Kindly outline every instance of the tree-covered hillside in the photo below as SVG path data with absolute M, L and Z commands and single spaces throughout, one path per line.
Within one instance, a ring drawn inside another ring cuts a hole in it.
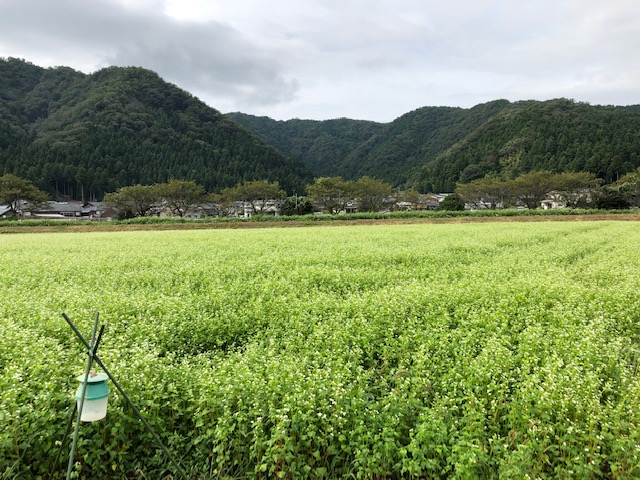
M 316 176 L 339 176 L 352 180 L 365 176 L 375 177 L 399 186 L 407 183 L 424 163 L 463 138 L 504 106 L 505 101 L 498 101 L 478 106 L 470 110 L 450 107 L 423 107 L 410 112 L 387 124 L 359 120 L 341 119 L 317 121 L 295 119 L 286 121 L 278 121 L 265 117 L 258 117 L 236 112 L 227 115 L 253 132 L 286 155 L 294 157 L 311 169 Z
M 30 180 L 53 196 L 65 196 L 71 198 L 98 198 L 122 186 L 163 182 L 173 178 L 197 181 L 209 191 L 216 191 L 244 180 L 261 179 L 278 182 L 288 191 L 300 191 L 313 179 L 310 171 L 298 162 L 283 155 L 231 120 L 176 86 L 166 83 L 156 73 L 140 68 L 109 67 L 88 76 L 65 67 L 44 69 L 24 61 L 11 59 L 0 59 L 0 173 L 11 173 Z
M 396 185 L 406 185 L 412 183 L 418 169 L 441 152 L 462 139 L 504 108 L 509 103 L 503 99 L 466 109 L 449 107 L 423 107 L 403 115 L 385 126 L 384 130 L 361 145 L 348 156 L 346 176 L 358 177 L 366 175 L 378 178 Z
M 591 172 L 609 184 L 640 166 L 640 109 L 636 106 L 623 107 L 607 106 L 594 106 L 565 99 L 558 99 L 544 102 L 526 101 L 509 104 L 461 140 L 439 154 L 434 158 L 425 159 L 424 165 L 414 181 L 421 190 L 432 191 L 452 191 L 457 182 L 465 183 L 492 174 L 500 178 L 509 179 L 530 171 L 543 170 L 554 172 Z
M 355 179 L 362 175 L 348 163 L 351 155 L 364 144 L 385 130 L 385 124 L 370 121 L 354 120 L 344 118 L 321 121 L 295 119 L 284 121 L 277 121 L 267 117 L 260 117 L 237 112 L 226 114 L 257 135 L 263 140 L 276 148 L 287 156 L 291 156 L 300 161 L 310 168 L 316 176 L 334 176 L 339 175 L 351 179 Z
M 238 113 L 223 115 L 176 86 L 164 82 L 156 73 L 144 69 L 112 67 L 88 75 L 63 67 L 45 69 L 17 59 L 0 59 L 0 174 L 10 173 L 31 181 L 55 198 L 100 198 L 106 193 L 128 185 L 161 183 L 174 179 L 194 180 L 213 193 L 247 180 L 277 181 L 287 192 L 302 192 L 314 177 L 337 177 L 352 180 L 367 176 L 401 187 L 413 187 L 422 192 L 451 192 L 458 183 L 466 183 L 488 175 L 507 180 L 531 171 L 569 172 L 587 171 L 609 183 L 640 166 L 640 106 L 594 106 L 565 99 L 514 102 L 498 100 L 467 109 L 451 107 L 422 107 L 385 124 L 344 118 L 324 121 L 298 120 L 280 121 Z
M 317 122 L 294 120 L 283 122 L 232 113 L 234 118 L 285 154 L 293 156 L 312 169 L 316 176 L 338 175 L 348 179 L 370 176 L 401 186 L 412 186 L 424 192 L 452 192 L 458 182 L 468 182 L 490 174 L 507 179 L 532 171 L 547 170 L 552 172 L 587 171 L 595 174 L 608 183 L 640 166 L 640 106 L 617 107 L 609 106 L 594 106 L 565 99 L 547 101 L 525 101 L 512 103 L 506 100 L 497 100 L 468 109 L 447 107 L 423 107 L 410 112 L 387 124 L 373 124 L 366 131 L 368 135 L 358 144 L 356 137 L 344 138 L 362 123 L 346 119 Z M 341 130 L 334 130 L 331 136 L 323 132 L 336 124 L 331 122 L 341 122 Z M 322 148 L 315 148 L 315 142 L 321 142 Z

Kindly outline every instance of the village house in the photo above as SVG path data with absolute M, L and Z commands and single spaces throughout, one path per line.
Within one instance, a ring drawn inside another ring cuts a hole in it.
M 45 208 L 43 208 L 23 213 L 22 218 L 27 219 L 56 220 L 111 220 L 114 214 L 113 210 L 108 208 L 101 202 L 92 202 L 70 201 L 66 202 L 48 201 Z
M 11 206 L 5 205 L 0 205 L 0 219 L 10 219 L 14 217 L 19 215 Z

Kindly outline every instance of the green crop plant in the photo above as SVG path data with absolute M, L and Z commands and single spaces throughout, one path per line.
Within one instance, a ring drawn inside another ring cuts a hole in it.
M 25 234 L 0 235 L 0 479 L 64 478 L 65 464 L 54 465 L 85 356 L 60 314 L 65 311 L 84 332 L 97 310 L 106 326 L 100 356 L 192 479 L 235 478 L 631 478 L 640 476 L 640 258 L 640 226 L 631 221 L 305 227 L 297 228 Z M 173 468 L 118 394 L 114 394 L 105 420 L 82 426 L 76 468 L 79 478 L 167 478 Z

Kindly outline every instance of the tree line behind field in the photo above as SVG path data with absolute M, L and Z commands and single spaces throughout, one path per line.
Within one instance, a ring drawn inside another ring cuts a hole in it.
M 158 215 L 164 212 L 176 217 L 183 217 L 199 208 L 206 206 L 209 215 L 226 216 L 237 209 L 237 203 L 248 204 L 251 214 L 265 214 L 267 205 L 276 206 L 279 213 L 285 215 L 302 215 L 312 213 L 318 209 L 323 209 L 332 214 L 340 213 L 347 207 L 347 203 L 357 197 L 359 204 L 359 211 L 378 211 L 384 208 L 394 191 L 390 184 L 367 177 L 354 181 L 346 181 L 339 177 L 330 178 L 326 177 L 315 180 L 314 184 L 308 186 L 308 197 L 296 196 L 288 197 L 278 183 L 265 180 L 258 180 L 242 182 L 232 187 L 223 188 L 220 193 L 208 193 L 203 186 L 193 181 L 173 179 L 167 182 L 149 185 L 137 185 L 122 187 L 105 195 L 104 201 L 106 205 L 115 209 L 120 219 Z M 11 174 L 6 174 L 0 177 L 0 205 L 9 206 L 14 213 L 46 209 L 47 194 L 39 189 L 31 182 Z
M 261 180 L 243 182 L 231 187 L 224 188 L 220 193 L 207 194 L 202 187 L 191 181 L 172 180 L 167 183 L 147 186 L 138 185 L 121 188 L 105 196 L 105 203 L 117 209 L 122 218 L 153 215 L 168 207 L 175 216 L 184 216 L 190 209 L 207 204 L 209 215 L 224 216 L 238 213 L 238 203 L 244 211 L 245 205 L 253 215 L 263 214 L 268 211 L 267 207 L 275 207 L 281 215 L 305 215 L 321 210 L 331 214 L 337 214 L 345 211 L 351 202 L 357 201 L 357 211 L 375 212 L 388 208 L 390 196 L 395 192 L 390 184 L 368 177 L 364 177 L 356 181 L 348 181 L 338 177 L 321 177 L 307 187 L 307 196 L 288 196 L 278 183 Z
M 304 215 L 319 211 L 334 215 L 346 212 L 374 212 L 398 210 L 438 209 L 442 210 L 487 209 L 500 209 L 512 207 L 541 208 L 577 208 L 622 209 L 640 206 L 640 168 L 624 176 L 614 184 L 606 185 L 592 174 L 584 172 L 555 174 L 548 171 L 530 172 L 508 181 L 491 176 L 458 185 L 454 193 L 446 195 L 438 202 L 425 203 L 425 196 L 413 189 L 396 190 L 389 183 L 369 177 L 363 177 L 354 181 L 336 177 L 319 177 L 306 188 L 307 196 L 288 196 L 278 183 L 265 180 L 245 181 L 216 193 L 209 193 L 194 181 L 173 179 L 165 183 L 122 187 L 105 195 L 104 203 L 116 210 L 120 219 L 167 214 L 179 217 L 185 216 L 198 208 L 203 209 L 211 216 L 229 216 L 248 211 L 253 215 L 277 212 L 282 215 Z M 46 205 L 47 195 L 29 181 L 10 174 L 0 177 L 0 204 L 9 205 L 15 212 L 41 209 Z
M 537 171 L 524 174 L 515 178 L 506 180 L 490 176 L 457 185 L 455 192 L 464 202 L 474 208 L 486 208 L 493 209 L 514 207 L 539 208 L 545 204 L 544 208 L 556 208 L 560 207 L 577 208 L 624 209 L 639 205 L 640 169 L 624 176 L 613 184 L 603 186 L 603 181 L 590 172 L 571 172 L 555 174 L 549 171 Z

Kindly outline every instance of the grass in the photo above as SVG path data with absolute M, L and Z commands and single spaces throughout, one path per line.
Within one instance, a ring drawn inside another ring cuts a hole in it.
M 420 211 L 383 213 L 379 212 L 333 215 L 275 216 L 255 216 L 247 218 L 224 218 L 207 217 L 202 219 L 145 217 L 123 220 L 100 222 L 85 220 L 8 220 L 0 221 L 0 234 L 9 233 L 72 231 L 78 232 L 97 231 L 169 230 L 224 228 L 294 227 L 329 224 L 335 225 L 346 224 L 381 223 L 439 223 L 505 221 L 546 221 L 605 220 L 609 219 L 633 221 L 640 221 L 640 215 L 634 210 L 617 210 L 613 211 L 601 210 L 564 209 L 546 210 L 524 210 L 508 209 L 502 210 L 459 211 Z

